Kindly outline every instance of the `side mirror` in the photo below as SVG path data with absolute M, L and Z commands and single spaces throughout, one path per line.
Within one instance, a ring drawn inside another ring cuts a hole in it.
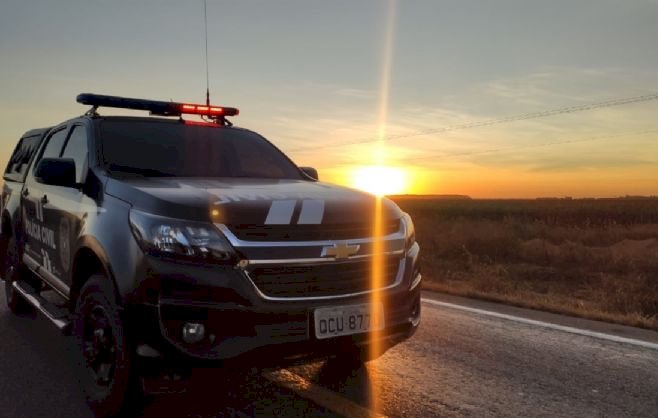
M 43 184 L 67 187 L 77 187 L 76 176 L 76 169 L 74 160 L 69 158 L 44 158 L 38 163 L 34 174 L 36 181 Z
M 314 180 L 319 180 L 319 178 L 318 173 L 316 169 L 312 167 L 300 167 L 300 169 L 303 173 L 309 177 Z

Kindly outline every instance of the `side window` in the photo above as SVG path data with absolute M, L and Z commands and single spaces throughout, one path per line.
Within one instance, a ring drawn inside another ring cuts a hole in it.
M 39 145 L 40 136 L 33 136 L 27 137 L 21 139 L 10 159 L 5 172 L 5 177 L 15 180 L 21 180 L 23 179 L 30 161 Z
M 62 129 L 51 135 L 41 156 L 41 159 L 46 158 L 59 158 L 64 142 L 65 142 L 67 130 L 66 129 Z
M 87 158 L 88 150 L 86 129 L 82 126 L 77 125 L 73 129 L 62 155 L 62 158 L 71 158 L 75 161 L 76 171 L 76 178 L 78 183 L 81 183 L 87 166 Z

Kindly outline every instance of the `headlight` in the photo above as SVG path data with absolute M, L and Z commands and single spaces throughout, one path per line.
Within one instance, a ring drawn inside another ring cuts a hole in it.
M 414 244 L 416 240 L 415 229 L 413 222 L 409 214 L 404 213 L 401 219 L 405 227 L 405 246 L 407 250 Z
M 142 249 L 150 255 L 172 257 L 201 262 L 220 263 L 232 260 L 234 253 L 230 245 L 212 224 L 200 222 L 189 221 L 154 215 L 131 209 L 130 216 L 131 227 L 137 241 Z

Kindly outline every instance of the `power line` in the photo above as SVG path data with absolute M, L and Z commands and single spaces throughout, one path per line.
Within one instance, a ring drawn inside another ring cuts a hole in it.
M 453 125 L 441 128 L 423 130 L 411 133 L 386 136 L 382 140 L 387 141 L 425 135 L 437 134 L 454 131 L 494 125 L 525 120 L 540 118 L 585 111 L 656 100 L 658 99 L 658 93 L 646 95 L 608 100 L 606 101 L 574 106 L 563 107 L 544 111 L 532 112 L 500 118 L 462 124 Z M 296 151 L 305 151 L 344 146 L 355 145 L 366 143 L 376 142 L 381 139 L 371 137 L 358 140 L 340 143 L 334 143 L 311 147 L 298 148 Z
M 658 133 L 658 129 L 654 130 L 647 130 L 638 132 L 599 136 L 587 138 L 556 141 L 548 142 L 537 144 L 532 144 L 521 146 L 498 148 L 485 150 L 454 153 L 446 153 L 438 155 L 426 156 L 411 158 L 403 158 L 403 160 L 408 162 L 413 161 L 418 161 L 466 156 L 479 155 L 504 152 L 520 150 L 521 149 L 528 149 L 568 144 L 589 142 L 612 139 L 634 135 L 637 136 L 642 135 L 646 135 L 654 133 Z

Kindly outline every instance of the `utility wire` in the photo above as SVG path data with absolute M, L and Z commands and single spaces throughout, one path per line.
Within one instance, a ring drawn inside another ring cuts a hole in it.
M 517 146 L 513 147 L 507 147 L 483 150 L 475 151 L 469 151 L 453 153 L 445 153 L 437 155 L 405 158 L 400 159 L 406 162 L 429 160 L 437 160 L 455 157 L 479 155 L 514 151 L 524 149 L 538 148 L 559 145 L 578 143 L 590 142 L 613 139 L 621 137 L 646 135 L 658 133 L 658 129 L 648 130 L 631 133 L 614 134 L 580 139 L 573 139 Z
M 413 133 L 385 136 L 383 140 L 388 141 L 418 136 L 437 134 L 454 131 L 501 124 L 525 120 L 540 118 L 585 111 L 656 100 L 658 99 L 658 93 L 632 97 L 614 99 L 606 101 L 574 106 L 563 107 L 544 111 L 532 112 L 500 118 L 462 124 L 453 125 L 442 128 L 421 130 Z M 305 147 L 297 149 L 296 151 L 308 151 L 327 148 L 354 145 L 380 141 L 380 138 L 370 137 L 353 141 L 338 143 L 334 143 L 310 147 Z

